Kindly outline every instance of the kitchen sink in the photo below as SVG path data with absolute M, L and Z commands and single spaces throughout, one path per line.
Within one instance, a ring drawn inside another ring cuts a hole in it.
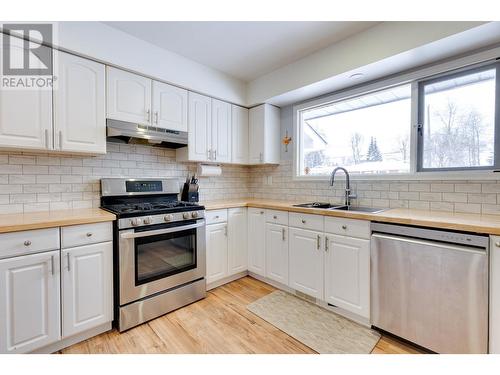
M 349 211 L 354 212 L 377 213 L 385 211 L 387 209 L 381 208 L 368 207 L 360 206 L 334 205 L 329 203 L 321 202 L 313 202 L 311 203 L 297 204 L 293 207 L 312 208 L 330 210 Z

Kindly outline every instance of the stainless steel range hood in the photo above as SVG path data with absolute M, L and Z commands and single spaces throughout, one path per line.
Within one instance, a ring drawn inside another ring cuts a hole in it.
M 109 119 L 107 119 L 107 140 L 111 142 L 137 144 L 160 146 L 168 148 L 179 148 L 187 146 L 188 140 L 188 133 L 184 132 L 165 129 L 156 127 Z

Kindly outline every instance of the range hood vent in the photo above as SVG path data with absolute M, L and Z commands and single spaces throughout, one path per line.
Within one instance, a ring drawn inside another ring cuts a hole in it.
M 107 119 L 107 138 L 108 142 L 149 145 L 176 149 L 187 146 L 188 140 L 188 133 L 184 132 L 165 129 L 157 127 L 109 119 Z

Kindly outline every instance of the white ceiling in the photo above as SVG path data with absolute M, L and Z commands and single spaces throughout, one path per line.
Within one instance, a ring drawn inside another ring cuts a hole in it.
M 106 24 L 162 48 L 173 52 L 247 82 L 252 80 L 348 37 L 374 26 L 378 22 L 288 22 L 284 21 L 226 22 L 136 22 L 121 21 L 117 22 L 103 22 Z

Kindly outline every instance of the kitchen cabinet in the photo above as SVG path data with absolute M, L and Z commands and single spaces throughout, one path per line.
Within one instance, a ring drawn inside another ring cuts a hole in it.
M 231 163 L 231 128 L 232 126 L 231 121 L 232 115 L 231 106 L 229 103 L 214 99 L 212 99 L 212 121 L 211 140 L 212 160 L 217 162 L 226 163 Z
M 206 226 L 206 233 L 207 275 L 206 277 L 207 284 L 209 284 L 227 277 L 228 273 L 228 230 L 227 223 L 212 224 Z
M 490 264 L 489 293 L 490 297 L 489 306 L 490 306 L 489 313 L 489 353 L 496 354 L 500 354 L 500 236 L 490 236 Z
M 324 296 L 323 283 L 324 285 L 324 237 L 323 232 L 294 228 L 290 227 L 289 230 L 289 285 L 292 288 L 317 299 L 323 300 Z
M 280 160 L 280 109 L 269 104 L 263 104 L 249 110 L 249 164 L 279 164 Z
M 232 130 L 231 135 L 232 139 L 231 143 L 232 145 L 232 155 L 231 162 L 235 164 L 248 164 L 249 141 L 248 134 L 249 136 L 248 122 L 249 116 L 248 109 L 234 105 L 232 105 Z
M 113 247 L 111 241 L 64 249 L 61 254 L 62 294 L 62 333 L 63 339 L 113 320 L 113 314 L 112 303 L 113 299 L 112 266 Z
M 77 152 L 96 153 L 106 153 L 105 93 L 105 65 L 60 51 L 53 51 L 58 68 L 58 77 L 57 86 L 54 90 L 54 146 L 56 150 Z
M 0 148 L 21 149 L 50 150 L 53 148 L 52 121 L 52 90 L 47 88 L 13 89 L 9 89 L 1 88 L 0 93 Z M 22 43 L 12 43 L 10 50 L 10 58 L 14 65 L 22 67 L 25 50 Z M 3 44 L 0 47 L 0 55 L 4 56 L 4 48 Z M 41 63 L 36 58 L 32 63 L 40 65 Z M 49 50 L 48 47 L 42 46 L 38 48 Z M 7 38 L 3 38 L 3 43 Z
M 188 94 L 187 90 L 183 89 L 157 81 L 153 81 L 153 125 L 160 128 L 177 131 L 188 132 L 188 126 L 187 119 L 188 117 Z
M 264 209 L 254 208 L 248 208 L 248 270 L 258 275 L 265 277 L 266 275 L 266 217 Z
M 59 250 L 21 256 L 0 260 L 0 353 L 26 353 L 38 348 L 55 342 L 60 339 L 60 295 Z
M 328 303 L 367 318 L 370 318 L 370 240 L 331 234 L 325 234 L 325 301 Z
M 247 217 L 247 208 L 232 208 L 228 210 L 228 275 L 230 276 L 247 270 L 248 261 L 247 246 L 247 232 L 248 228 Z
M 139 124 L 146 125 L 152 125 L 152 115 L 151 111 L 152 97 L 152 80 L 142 76 L 111 67 L 107 67 L 107 118 Z
M 288 261 L 288 227 L 283 225 L 268 223 L 266 225 L 266 274 L 267 278 L 278 282 L 284 285 L 288 285 L 288 270 L 289 266 Z

